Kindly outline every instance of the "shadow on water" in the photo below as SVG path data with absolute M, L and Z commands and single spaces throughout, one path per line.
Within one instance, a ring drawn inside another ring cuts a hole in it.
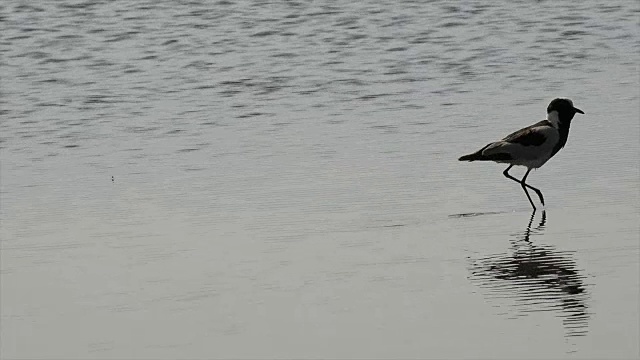
M 470 213 L 462 213 L 449 215 L 449 218 L 461 218 L 472 217 L 490 215 L 502 214 L 506 212 L 472 212 Z
M 584 277 L 573 259 L 573 252 L 556 250 L 555 246 L 536 244 L 529 238 L 543 235 L 546 223 L 546 212 L 542 212 L 541 220 L 535 228 L 532 227 L 536 212 L 534 211 L 524 232 L 517 233 L 511 240 L 511 252 L 489 255 L 472 261 L 470 280 L 487 291 L 486 295 L 492 298 L 509 298 L 515 301 L 516 317 L 525 316 L 533 312 L 546 311 L 557 312 L 557 316 L 562 319 L 566 337 L 586 335 L 589 318 L 587 302 L 589 295 L 584 283 Z

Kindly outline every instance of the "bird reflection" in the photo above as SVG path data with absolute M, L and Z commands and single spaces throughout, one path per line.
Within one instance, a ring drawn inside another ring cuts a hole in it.
M 555 311 L 562 320 L 567 336 L 580 336 L 586 334 L 589 317 L 586 301 L 589 295 L 584 284 L 584 277 L 576 267 L 576 263 L 572 258 L 573 252 L 559 251 L 554 246 L 544 245 L 536 245 L 530 240 L 531 236 L 542 235 L 546 225 L 546 212 L 542 212 L 541 219 L 537 227 L 531 228 L 536 214 L 534 209 L 525 231 L 514 235 L 511 241 L 512 248 L 509 253 L 495 254 L 475 260 L 471 266 L 471 280 L 488 290 L 490 297 L 512 298 L 516 301 L 516 316 L 523 316 L 529 313 L 539 311 Z

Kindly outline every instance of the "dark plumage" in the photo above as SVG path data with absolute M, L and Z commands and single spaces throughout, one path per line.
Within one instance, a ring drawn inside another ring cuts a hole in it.
M 556 98 L 547 106 L 547 119 L 507 135 L 502 140 L 490 143 L 473 153 L 460 157 L 459 161 L 492 161 L 500 163 L 508 163 L 509 167 L 503 172 L 505 176 L 520 183 L 534 209 L 536 208 L 526 188 L 534 190 L 538 195 L 544 207 L 544 199 L 540 190 L 529 185 L 525 181 L 531 169 L 540 167 L 565 146 L 568 136 L 571 121 L 576 113 L 585 114 L 581 110 L 574 107 L 571 100 L 562 98 Z M 513 177 L 507 172 L 515 165 L 527 166 L 528 170 L 521 181 Z

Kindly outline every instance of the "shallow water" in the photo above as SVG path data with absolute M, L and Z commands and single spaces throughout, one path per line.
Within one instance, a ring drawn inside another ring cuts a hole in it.
M 1 151 L 1 357 L 14 358 L 639 358 L 640 146 L 638 3 L 629 1 L 538 2 L 513 1 L 328 3 L 232 1 L 74 1 L 62 0 L 25 4 L 11 0 L 0 5 Z M 547 209 L 533 214 L 520 187 L 502 176 L 503 165 L 457 162 L 459 156 L 543 118 L 550 99 L 567 96 L 587 114 L 575 117 L 567 147 L 528 179 L 545 193 Z

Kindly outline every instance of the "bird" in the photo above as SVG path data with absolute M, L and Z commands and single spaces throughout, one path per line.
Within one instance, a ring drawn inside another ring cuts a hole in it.
M 570 99 L 564 98 L 556 98 L 549 103 L 547 110 L 547 119 L 509 134 L 501 140 L 490 143 L 473 153 L 459 157 L 458 161 L 490 161 L 509 164 L 503 173 L 504 177 L 520 183 L 535 213 L 536 207 L 527 189 L 533 190 L 538 196 L 543 207 L 545 206 L 544 197 L 540 190 L 526 183 L 527 178 L 531 170 L 542 166 L 565 146 L 567 141 L 571 122 L 576 113 L 585 114 L 582 110 L 575 107 Z M 511 175 L 508 171 L 514 166 L 524 166 L 528 169 L 520 181 Z

